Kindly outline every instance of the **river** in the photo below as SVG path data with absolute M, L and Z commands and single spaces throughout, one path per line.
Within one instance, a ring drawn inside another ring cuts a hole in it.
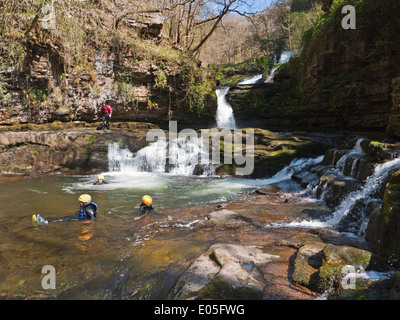
M 295 170 L 322 158 L 296 161 L 273 177 L 268 179 L 253 180 L 247 179 L 188 176 L 159 173 L 112 171 L 104 173 L 108 185 L 93 185 L 96 175 L 54 175 L 37 177 L 15 176 L 3 176 L 0 181 L 1 190 L 8 190 L 0 194 L 0 199 L 3 205 L 0 211 L 0 230 L 2 241 L 0 246 L 1 282 L 0 294 L 1 298 L 34 299 L 48 298 L 69 299 L 83 298 L 88 299 L 165 298 L 174 281 L 187 263 L 203 252 L 213 243 L 232 239 L 232 234 L 205 229 L 193 228 L 196 223 L 205 219 L 205 214 L 212 211 L 218 205 L 238 202 L 239 208 L 246 208 L 241 201 L 251 196 L 258 187 L 274 182 L 293 192 L 294 185 L 287 179 Z M 44 218 L 72 216 L 78 209 L 78 196 L 82 193 L 90 193 L 99 210 L 97 219 L 89 222 L 72 221 L 54 222 L 47 225 L 38 225 L 31 220 L 32 214 L 40 213 Z M 151 194 L 157 214 L 134 222 L 139 213 L 135 206 L 139 205 L 143 194 Z M 55 266 L 57 275 L 56 290 L 45 290 L 42 286 L 42 268 L 47 265 Z M 143 288 L 150 278 L 152 286 L 144 292 L 136 292 L 137 288 Z M 263 223 L 272 222 L 286 214 L 281 212 Z M 298 207 L 308 206 L 308 201 L 301 200 Z M 279 202 L 284 203 L 283 195 L 278 195 Z M 259 208 L 253 212 L 260 217 Z

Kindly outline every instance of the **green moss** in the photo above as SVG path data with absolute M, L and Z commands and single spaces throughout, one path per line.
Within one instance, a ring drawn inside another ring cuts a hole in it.
M 252 300 L 259 300 L 262 296 L 262 292 L 248 287 L 237 287 L 230 284 L 218 278 L 214 278 L 195 295 L 200 299 L 204 298 L 227 299 Z

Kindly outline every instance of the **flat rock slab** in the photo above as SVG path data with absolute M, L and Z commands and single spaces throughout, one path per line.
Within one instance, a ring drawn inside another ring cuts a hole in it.
M 253 298 L 261 298 L 263 294 L 265 283 L 260 270 L 268 263 L 279 258 L 280 256 L 264 253 L 261 246 L 245 246 L 229 244 L 215 244 L 193 262 L 186 272 L 179 279 L 170 297 L 172 299 L 188 299 L 208 297 L 215 298 L 227 297 L 240 299 Z

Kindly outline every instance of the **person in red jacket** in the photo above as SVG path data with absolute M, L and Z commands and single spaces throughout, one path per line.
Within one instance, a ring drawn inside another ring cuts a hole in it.
M 104 103 L 103 101 L 102 106 L 100 111 L 100 115 L 102 118 L 102 128 L 104 128 L 104 125 L 108 130 L 109 128 L 109 122 L 111 118 L 112 114 L 112 109 L 110 105 L 106 105 L 105 101 Z

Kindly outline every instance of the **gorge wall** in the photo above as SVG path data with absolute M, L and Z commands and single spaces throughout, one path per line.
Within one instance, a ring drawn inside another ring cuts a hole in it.
M 201 110 L 209 92 L 214 91 L 206 85 L 215 85 L 199 73 L 199 62 L 175 49 L 163 33 L 163 16 L 157 12 L 135 14 L 135 8 L 128 2 L 120 1 L 122 5 L 118 6 L 105 3 L 82 13 L 82 21 L 73 17 L 65 21 L 57 20 L 56 30 L 44 30 L 39 22 L 31 31 L 27 31 L 28 23 L 21 22 L 22 27 L 14 34 L 0 35 L 0 125 L 10 125 L 24 123 L 46 123 L 56 121 L 98 121 L 100 102 L 105 101 L 113 107 L 113 120 L 122 121 L 166 122 L 171 119 L 189 123 L 206 122 L 212 118 Z M 119 17 L 117 25 L 114 17 Z
M 363 130 L 385 132 L 396 137 L 400 136 L 399 96 L 400 90 L 400 67 L 398 61 L 400 53 L 400 35 L 397 31 L 400 26 L 400 4 L 395 1 L 376 2 L 372 1 L 346 1 L 341 4 L 353 4 L 356 9 L 356 29 L 343 30 L 341 23 L 345 15 L 341 13 L 342 5 L 335 8 L 326 7 L 325 10 L 331 10 L 317 24 L 304 35 L 304 45 L 300 54 L 281 68 L 274 78 L 274 83 L 262 83 L 257 87 L 244 93 L 233 94 L 229 97 L 238 121 L 246 122 L 250 114 L 258 117 L 257 124 L 272 128 L 299 128 Z

